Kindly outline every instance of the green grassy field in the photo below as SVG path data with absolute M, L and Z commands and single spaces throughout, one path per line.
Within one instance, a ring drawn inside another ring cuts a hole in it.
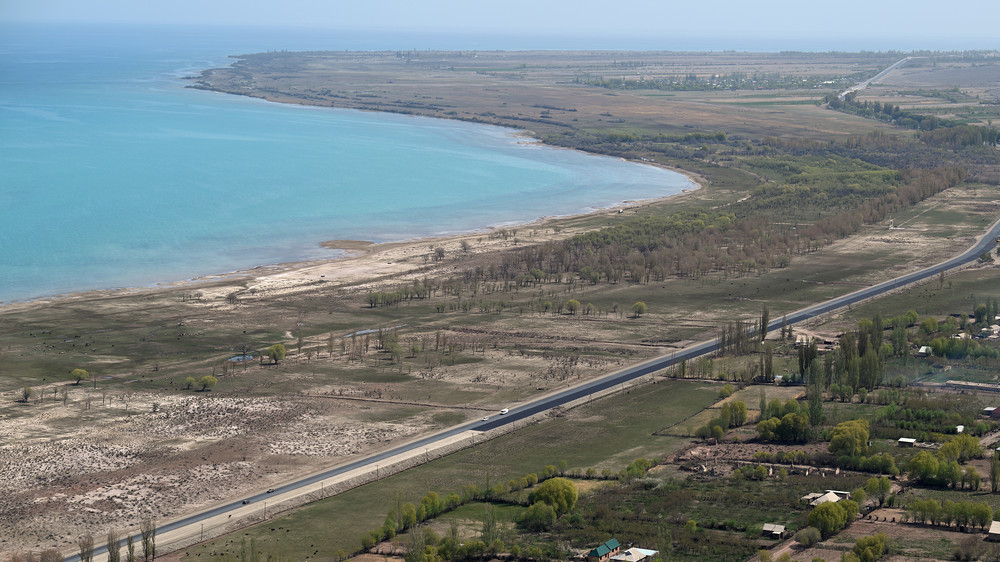
M 309 505 L 267 522 L 183 551 L 185 556 L 194 557 L 237 551 L 242 537 L 254 538 L 263 551 L 290 559 L 333 560 L 339 548 L 351 553 L 358 548 L 362 536 L 382 524 L 387 512 L 396 507 L 396 502 L 416 502 L 429 491 L 436 491 L 443 496 L 468 484 L 483 486 L 541 470 L 544 466 L 564 460 L 572 467 L 619 470 L 636 458 L 663 456 L 687 441 L 676 438 L 652 435 L 657 429 L 677 422 L 715 402 L 718 388 L 695 381 L 661 381 L 654 385 L 646 385 L 637 391 L 614 395 L 574 409 L 562 417 L 545 421 L 379 481 Z

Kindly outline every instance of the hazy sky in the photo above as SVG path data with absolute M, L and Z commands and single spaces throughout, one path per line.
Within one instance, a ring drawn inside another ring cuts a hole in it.
M 83 22 L 262 25 L 295 26 L 348 30 L 376 30 L 415 33 L 476 33 L 607 38 L 612 37 L 744 38 L 789 45 L 798 40 L 824 40 L 838 44 L 855 44 L 857 48 L 928 48 L 971 49 L 1000 48 L 1000 1 L 990 0 L 839 0 L 831 2 L 811 2 L 807 0 L 683 0 L 377 0 L 369 3 L 351 0 L 0 0 L 0 22 Z

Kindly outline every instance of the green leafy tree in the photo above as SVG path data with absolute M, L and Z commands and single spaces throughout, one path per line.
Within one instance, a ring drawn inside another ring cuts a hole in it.
M 200 379 L 199 383 L 202 391 L 207 391 L 213 389 L 216 385 L 218 381 L 216 377 L 210 375 L 206 375 Z
M 940 463 L 937 457 L 928 451 L 920 451 L 910 459 L 907 465 L 908 471 L 910 478 L 923 482 L 933 481 L 937 479 L 940 471 Z
M 823 422 L 822 386 L 818 381 L 811 381 L 807 390 L 808 412 L 810 423 L 814 427 L 819 425 Z
M 414 527 L 417 522 L 417 513 L 416 508 L 413 503 L 407 502 L 400 507 L 401 523 L 401 530 L 405 530 Z
M 870 497 L 877 498 L 880 506 L 884 505 L 886 497 L 888 496 L 891 491 L 891 482 L 888 477 L 884 476 L 879 477 L 873 477 L 866 481 L 865 490 Z
M 990 470 L 990 477 L 991 493 L 996 494 L 1000 489 L 1000 453 L 994 451 L 991 457 Z
M 196 379 L 192 376 L 187 376 L 184 380 L 185 389 L 190 389 L 197 383 Z
M 573 482 L 565 478 L 559 477 L 555 477 L 547 480 L 537 487 L 537 489 L 531 494 L 529 499 L 530 503 L 543 502 L 553 507 L 557 515 L 560 516 L 570 511 L 574 508 L 578 498 L 578 492 Z
M 840 531 L 855 518 L 858 512 L 858 504 L 851 500 L 842 500 L 838 502 L 828 502 L 820 505 L 813 509 L 808 516 L 808 525 L 817 528 L 825 539 Z
M 971 459 L 979 457 L 981 453 L 979 439 L 967 434 L 963 433 L 957 435 L 942 445 L 939 451 L 940 458 L 949 461 L 956 460 L 960 462 L 965 462 Z
M 90 374 L 84 369 L 78 368 L 72 370 L 69 376 L 75 380 L 75 384 L 78 385 L 85 380 L 89 380 Z
M 852 552 L 863 562 L 873 562 L 878 560 L 884 556 L 888 543 L 888 537 L 882 532 L 866 537 L 862 537 L 857 540 Z
M 794 537 L 795 541 L 805 548 L 809 548 L 822 540 L 822 536 L 818 528 L 812 527 L 807 527 L 797 532 Z
M 21 401 L 26 404 L 31 400 L 34 395 L 34 391 L 31 387 L 25 386 L 21 392 Z
M 850 498 L 860 506 L 864 506 L 867 495 L 864 489 L 859 488 L 853 491 Z
M 647 313 L 648 308 L 646 304 L 641 301 L 637 301 L 639 302 L 634 303 L 631 308 L 633 313 L 636 318 L 641 317 L 642 315 Z
M 858 457 L 867 452 L 867 444 L 869 437 L 869 426 L 867 420 L 859 419 L 843 422 L 836 426 L 831 434 L 830 444 L 828 450 L 835 455 L 840 456 L 847 456 L 853 458 Z
M 759 326 L 759 333 L 760 341 L 762 342 L 765 340 L 768 329 L 768 325 L 770 320 L 769 309 L 764 305 L 761 312 L 761 316 Z
M 267 348 L 266 352 L 267 356 L 271 359 L 274 364 L 277 364 L 286 357 L 286 349 L 284 345 L 279 343 L 280 344 L 275 344 Z
M 978 502 L 973 505 L 971 516 L 972 522 L 976 525 L 985 530 L 990 525 L 993 518 L 993 514 L 990 505 L 986 502 Z
M 907 355 L 908 344 L 906 328 L 902 324 L 894 326 L 891 336 L 891 341 L 894 355 L 902 357 Z
M 519 522 L 526 530 L 537 532 L 549 530 L 554 524 L 557 518 L 555 509 L 550 504 L 539 501 L 531 505 L 522 515 Z
M 569 299 L 566 303 L 566 307 L 568 312 L 572 315 L 576 315 L 579 310 L 580 310 L 581 304 L 578 300 L 574 299 Z

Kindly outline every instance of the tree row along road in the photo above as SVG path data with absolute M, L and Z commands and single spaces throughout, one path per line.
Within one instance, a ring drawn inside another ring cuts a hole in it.
M 269 493 L 260 493 L 161 525 L 157 530 L 158 535 L 179 530 L 188 537 L 198 536 L 201 524 L 210 519 L 225 515 L 243 516 L 252 511 L 261 510 L 261 503 L 271 500 L 275 503 L 281 499 L 313 492 L 317 484 L 362 469 L 375 472 L 379 464 L 394 459 L 411 458 L 438 446 L 455 441 L 457 437 L 466 432 L 476 433 L 498 428 L 646 376 L 670 367 L 683 360 L 690 360 L 716 352 L 720 344 L 715 340 L 709 340 L 578 385 L 509 409 L 509 413 L 492 416 L 488 421 L 469 422 L 313 475 L 295 480 L 275 488 Z M 997 238 L 1000 234 L 1000 219 L 976 243 L 960 255 L 930 267 L 787 314 L 785 321 L 790 325 L 881 295 L 913 283 L 933 277 L 945 271 L 970 263 L 997 246 Z M 768 332 L 780 329 L 782 320 L 774 320 L 768 324 Z M 107 554 L 106 546 L 95 547 L 95 555 Z M 81 559 L 75 554 L 66 558 L 66 562 L 76 562 Z M 133 535 L 135 542 L 140 545 L 141 535 Z M 127 539 L 122 539 L 121 546 L 125 545 Z

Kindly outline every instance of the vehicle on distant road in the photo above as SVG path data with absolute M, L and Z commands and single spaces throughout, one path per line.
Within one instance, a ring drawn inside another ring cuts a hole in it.
M 501 416 L 502 415 L 507 414 L 509 411 L 509 409 L 505 408 L 500 411 Z
M 267 493 L 272 493 L 276 490 L 272 488 L 271 488 L 267 490 Z
M 488 421 L 489 419 L 489 417 L 487 416 L 482 418 L 482 421 Z
M 250 500 L 248 499 L 246 499 L 242 501 L 242 504 L 245 505 L 250 503 Z

